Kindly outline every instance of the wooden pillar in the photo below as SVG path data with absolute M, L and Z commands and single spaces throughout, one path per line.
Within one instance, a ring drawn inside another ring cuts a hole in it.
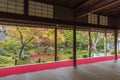
M 117 54 L 119 54 L 119 39 L 118 41 L 119 35 L 119 31 L 117 31 Z
M 74 19 L 73 32 L 73 65 L 75 68 L 77 63 L 76 58 L 76 14 L 74 12 Z
M 88 33 L 88 42 L 89 40 L 88 45 L 88 57 L 91 57 L 91 45 L 92 47 L 91 42 L 91 30 L 89 28 Z
M 73 32 L 73 66 L 76 67 L 76 25 L 74 25 Z
M 55 27 L 55 33 L 54 37 L 55 41 L 55 58 L 54 58 L 56 62 L 57 60 L 57 27 Z
M 115 56 L 115 60 L 117 60 L 117 47 L 118 37 L 118 33 L 116 29 L 114 32 L 114 39 L 115 37 L 114 42 L 114 48 Z
M 119 43 L 119 39 L 117 42 L 117 51 L 119 55 L 119 45 L 120 47 Z M 118 34 L 119 36 L 119 33 Z
M 104 52 L 107 57 L 107 33 L 105 29 L 104 38 Z

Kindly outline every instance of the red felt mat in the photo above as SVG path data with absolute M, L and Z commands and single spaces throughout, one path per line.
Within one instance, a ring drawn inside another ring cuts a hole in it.
M 37 71 L 50 69 L 62 67 L 71 66 L 73 65 L 73 60 L 68 60 L 64 61 L 60 61 L 48 63 L 36 64 L 27 65 L 17 66 L 12 67 L 0 68 L 0 77 L 3 76 L 11 75 L 15 74 L 19 74 L 24 73 Z M 111 60 L 115 59 L 114 58 L 114 56 L 104 56 L 102 57 L 88 58 L 82 58 L 77 60 L 77 64 L 80 65 L 81 64 L 85 64 L 97 62 Z M 120 58 L 120 56 L 117 57 Z

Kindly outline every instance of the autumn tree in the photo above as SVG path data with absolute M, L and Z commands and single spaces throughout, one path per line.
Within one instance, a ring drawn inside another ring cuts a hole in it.
M 33 39 L 36 39 L 34 40 L 39 39 L 37 38 L 41 36 L 40 35 L 38 36 L 35 34 L 38 32 L 36 28 L 32 27 L 31 28 L 27 27 L 13 26 L 8 26 L 7 29 L 7 34 L 6 35 L 9 39 L 10 40 L 15 40 L 13 41 L 18 43 L 18 41 L 20 45 L 17 46 L 19 46 L 18 49 L 20 49 L 15 51 L 18 51 L 14 53 L 18 53 L 16 54 L 20 57 L 18 58 L 21 58 L 25 48 L 28 44 L 32 42 Z
M 59 44 L 64 43 L 65 43 L 66 39 L 64 33 L 63 34 L 61 29 L 59 29 L 57 30 L 57 34 L 58 38 L 57 36 L 57 41 Z
M 42 35 L 40 40 L 43 42 L 40 42 L 45 44 L 44 47 L 44 53 L 49 53 L 52 52 L 53 49 L 52 49 L 54 46 L 54 29 L 49 29 L 51 28 L 47 29 L 49 28 L 41 28 L 41 31 L 40 31 Z M 48 52 L 48 51 L 49 51 L 50 52 Z
M 20 50 L 18 54 L 19 54 L 19 58 L 21 58 L 23 52 L 26 45 L 28 45 L 34 38 L 35 37 L 31 35 L 29 36 L 27 35 L 25 40 L 25 36 L 23 36 L 27 34 L 22 33 L 21 29 L 17 26 L 17 30 L 19 33 L 20 37 L 19 37 L 21 45 Z M 32 32 L 31 31 L 31 33 L 32 33 Z
M 103 35 L 103 33 L 98 32 L 95 32 L 91 33 L 91 36 L 92 48 L 96 53 L 97 51 L 97 46 L 100 41 L 104 38 Z M 101 42 L 101 44 L 102 44 L 102 43 Z M 104 44 L 103 43 L 103 45 L 104 45 Z
M 61 31 L 64 36 L 65 40 L 65 47 L 72 47 L 70 46 L 74 44 L 72 44 L 73 42 L 73 30 L 63 30 Z
M 88 32 L 86 31 L 77 31 L 76 34 L 76 40 L 79 51 L 80 50 L 82 46 L 88 44 Z

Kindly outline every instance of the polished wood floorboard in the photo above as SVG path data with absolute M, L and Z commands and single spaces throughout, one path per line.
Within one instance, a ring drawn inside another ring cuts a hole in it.
M 109 61 L 107 61 L 94 63 L 82 65 L 78 65 L 76 68 L 71 66 L 69 67 L 65 67 L 53 69 L 41 71 L 34 72 L 21 74 L 17 75 L 13 75 L 2 77 L 0 77 L 0 80 L 120 80 L 120 60 L 115 61 L 113 60 Z

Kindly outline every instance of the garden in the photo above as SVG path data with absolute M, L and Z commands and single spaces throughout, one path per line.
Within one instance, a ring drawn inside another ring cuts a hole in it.
M 39 63 L 43 63 L 47 62 L 54 61 L 55 51 L 55 47 L 54 49 L 55 43 L 54 37 L 55 31 L 53 28 L 43 28 L 41 25 L 41 28 L 37 27 L 32 27 L 18 26 L 0 25 L 0 67 L 12 66 L 19 65 L 30 64 Z M 73 58 L 73 30 L 71 29 L 63 29 L 59 28 L 58 30 L 57 28 L 57 60 L 68 60 Z M 77 30 L 76 33 L 76 48 L 77 58 L 83 58 L 88 57 L 88 42 L 89 44 L 88 31 L 86 30 Z M 100 54 L 106 55 L 104 53 L 104 33 L 102 32 L 92 31 L 94 32 L 91 32 L 91 54 L 92 57 L 98 56 L 102 56 Z M 107 36 L 107 53 L 110 55 L 114 53 L 114 37 L 113 33 L 108 33 Z

